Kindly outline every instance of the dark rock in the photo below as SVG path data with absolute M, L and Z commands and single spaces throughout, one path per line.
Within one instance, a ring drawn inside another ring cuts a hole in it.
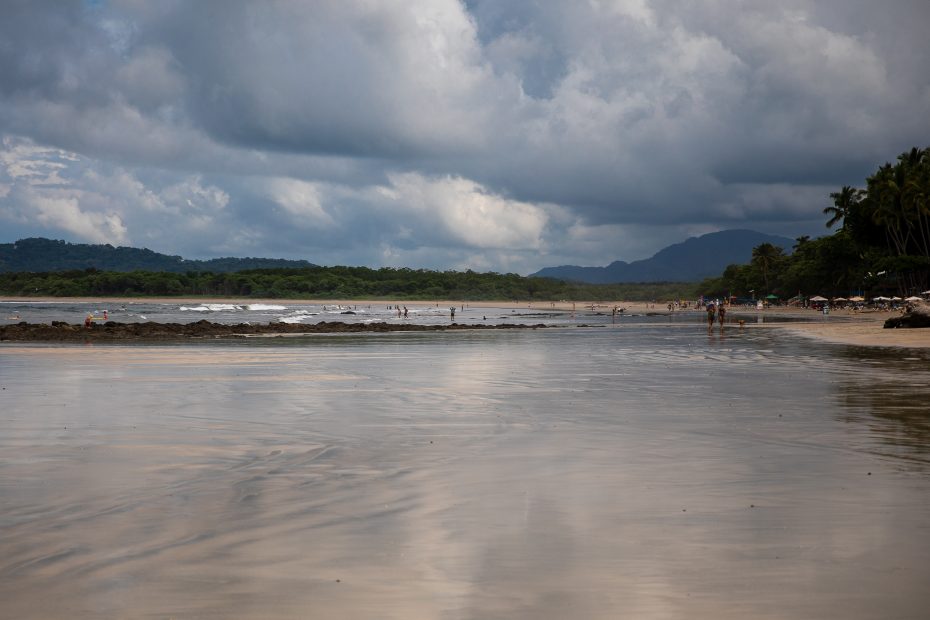
M 322 322 L 315 324 L 294 324 L 280 323 L 227 325 L 202 320 L 188 324 L 147 322 L 143 323 L 121 323 L 110 321 L 101 326 L 97 325 L 87 328 L 56 321 L 51 325 L 22 323 L 0 327 L 0 341 L 34 341 L 41 342 L 80 341 L 155 340 L 205 338 L 240 338 L 252 335 L 308 334 L 329 333 L 374 333 L 393 332 L 545 328 L 545 324 L 527 325 L 522 324 L 488 325 L 484 324 L 468 325 L 461 324 L 441 325 L 431 325 L 375 323 L 368 324 L 336 322 Z
M 884 328 L 930 328 L 930 303 L 924 302 L 915 302 L 907 304 L 904 315 L 897 317 L 892 317 L 886 320 L 884 324 Z

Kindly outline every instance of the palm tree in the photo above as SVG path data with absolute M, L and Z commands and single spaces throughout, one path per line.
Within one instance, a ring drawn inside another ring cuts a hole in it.
M 873 221 L 878 225 L 884 228 L 889 245 L 899 255 L 905 255 L 910 233 L 907 223 L 906 211 L 902 202 L 902 187 L 905 182 L 905 173 L 904 166 L 900 161 L 898 165 L 893 165 L 889 163 L 883 164 L 874 175 L 868 179 L 868 194 L 872 212 Z
M 845 228 L 846 224 L 845 221 L 851 210 L 854 206 L 860 202 L 864 194 L 863 190 L 858 189 L 848 186 L 843 186 L 840 191 L 831 193 L 830 196 L 834 202 L 834 206 L 829 206 L 823 209 L 823 214 L 832 216 L 826 223 L 826 227 L 830 228 L 838 222 L 842 222 L 841 228 Z
M 770 292 L 769 285 L 769 273 L 771 268 L 783 255 L 783 249 L 770 243 L 763 243 L 753 249 L 751 262 L 760 268 L 762 272 L 765 289 Z

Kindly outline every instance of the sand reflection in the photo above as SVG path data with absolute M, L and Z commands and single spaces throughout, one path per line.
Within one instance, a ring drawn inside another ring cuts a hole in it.
M 919 376 L 921 361 L 854 360 L 776 339 L 759 330 L 710 339 L 700 325 L 691 330 L 636 330 L 338 339 L 291 344 L 152 347 L 0 347 L 0 502 L 0 617 L 430 618 L 703 617 L 725 618 L 923 617 L 930 568 L 930 479 L 925 468 L 907 465 L 927 456 L 927 422 L 910 403 L 927 397 L 926 383 L 893 380 L 903 369 Z

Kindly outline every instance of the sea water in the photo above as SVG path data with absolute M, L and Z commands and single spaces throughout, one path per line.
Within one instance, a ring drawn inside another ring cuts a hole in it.
M 661 306 L 637 312 L 619 311 L 615 314 L 611 305 L 578 305 L 575 310 L 558 309 L 548 303 L 516 304 L 505 307 L 473 306 L 464 302 L 456 305 L 454 318 L 448 304 L 411 302 L 405 305 L 394 303 L 333 303 L 290 301 L 254 303 L 242 302 L 163 302 L 116 300 L 81 301 L 69 300 L 37 300 L 0 301 L 0 325 L 21 322 L 48 324 L 55 320 L 81 325 L 88 314 L 100 322 L 107 320 L 123 323 L 157 322 L 162 323 L 191 323 L 204 320 L 224 324 L 265 324 L 270 323 L 313 324 L 324 322 L 447 325 L 452 322 L 468 325 L 543 324 L 554 326 L 586 325 L 663 324 L 678 322 L 702 322 L 706 319 L 702 310 L 668 312 Z M 733 308 L 730 314 L 731 321 L 741 318 L 749 322 L 782 322 L 792 319 L 777 315 Z M 843 321 L 845 317 L 835 316 L 832 321 Z M 402 315 L 406 306 L 407 316 Z
M 0 617 L 7 618 L 567 618 L 925 618 L 930 598 L 930 357 L 926 352 L 852 348 L 797 339 L 777 329 L 646 323 L 496 332 L 358 334 L 161 346 L 0 345 Z

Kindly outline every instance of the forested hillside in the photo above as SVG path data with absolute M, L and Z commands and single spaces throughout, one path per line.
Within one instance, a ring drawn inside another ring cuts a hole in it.
M 179 256 L 162 254 L 146 249 L 94 244 L 78 244 L 42 238 L 27 238 L 12 243 L 0 244 L 0 272 L 40 272 L 93 269 L 124 272 L 140 270 L 180 273 L 191 271 L 208 271 L 216 273 L 225 273 L 253 269 L 286 268 L 298 268 L 313 267 L 312 263 L 302 260 L 269 259 L 265 258 L 220 258 L 208 260 L 187 260 Z

